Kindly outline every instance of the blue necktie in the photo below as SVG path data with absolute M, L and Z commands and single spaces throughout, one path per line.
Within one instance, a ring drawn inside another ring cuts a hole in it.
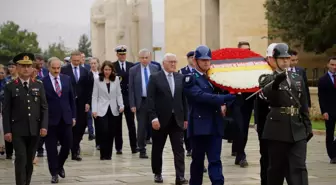
M 76 82 L 78 82 L 78 78 L 77 67 L 74 67 L 74 74 Z
M 149 79 L 148 76 L 147 67 L 144 68 L 145 81 L 146 87 L 147 87 Z

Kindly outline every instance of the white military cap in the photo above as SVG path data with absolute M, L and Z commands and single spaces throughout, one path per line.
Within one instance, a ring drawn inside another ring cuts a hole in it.
M 268 46 L 267 50 L 266 55 L 266 57 L 273 57 L 273 53 L 275 46 L 279 43 L 272 43 Z
M 117 52 L 119 54 L 126 54 L 127 52 L 127 46 L 125 45 L 120 45 L 115 48 L 115 52 Z

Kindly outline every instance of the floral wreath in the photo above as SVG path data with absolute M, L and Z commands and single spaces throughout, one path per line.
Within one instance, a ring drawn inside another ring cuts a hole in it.
M 208 75 L 211 83 L 215 86 L 228 91 L 233 94 L 248 92 L 252 93 L 257 91 L 259 88 L 258 78 L 263 74 L 271 74 L 272 70 L 266 61 L 264 57 L 250 50 L 235 48 L 223 48 L 212 52 L 211 68 L 208 71 Z

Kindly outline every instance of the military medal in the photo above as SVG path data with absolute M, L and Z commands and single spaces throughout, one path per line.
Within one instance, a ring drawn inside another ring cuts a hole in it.
M 37 102 L 38 98 L 36 96 L 34 100 L 36 101 L 34 102 Z

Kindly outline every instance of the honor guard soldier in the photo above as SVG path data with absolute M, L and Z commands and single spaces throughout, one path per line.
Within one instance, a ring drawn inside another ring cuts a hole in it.
M 3 119 L 3 123 L 5 136 L 5 140 L 13 143 L 15 154 L 15 171 L 16 185 L 29 185 L 33 171 L 33 160 L 36 153 L 38 141 L 40 136 L 44 137 L 47 133 L 48 120 L 48 107 L 46 99 L 45 92 L 42 82 L 31 78 L 33 70 L 32 66 L 34 59 L 34 55 L 30 53 L 21 53 L 13 58 L 13 62 L 16 64 L 18 73 L 18 78 L 13 79 L 7 83 L 4 89 Z
M 188 138 L 191 142 L 192 156 L 192 160 L 190 168 L 190 185 L 202 185 L 205 154 L 207 154 L 208 162 L 209 162 L 208 171 L 212 184 L 220 185 L 224 185 L 224 178 L 222 170 L 221 155 L 222 139 L 224 132 L 224 124 L 222 106 L 233 101 L 235 99 L 235 95 L 227 95 L 219 94 L 220 90 L 215 88 L 209 81 L 207 75 L 207 71 L 210 69 L 211 51 L 207 46 L 201 45 L 195 51 L 194 61 L 195 67 L 192 74 L 185 75 L 184 80 L 184 90 L 189 104 L 188 131 Z
M 306 167 L 307 142 L 313 137 L 311 123 L 309 117 L 308 106 L 305 89 L 305 84 L 301 76 L 295 73 L 287 72 L 287 70 L 290 64 L 290 56 L 288 53 L 288 46 L 283 43 L 275 45 L 273 57 L 275 60 L 276 66 L 276 70 L 273 75 L 262 75 L 260 78 L 260 85 L 263 89 L 262 92 L 269 102 L 270 106 L 270 111 L 266 119 L 263 134 L 263 139 L 267 140 L 268 155 L 269 159 L 269 164 L 267 176 L 268 185 L 283 185 L 285 176 L 288 184 L 295 185 L 308 185 L 308 175 Z
M 258 134 L 259 143 L 260 159 L 260 173 L 261 185 L 267 185 L 267 176 L 268 162 L 268 158 L 267 141 L 263 139 L 262 140 L 262 135 L 268 112 L 269 114 L 270 107 L 269 103 L 262 93 L 259 93 L 256 97 L 254 104 L 254 121 L 256 130 Z M 273 56 L 274 47 L 278 44 L 277 43 L 273 43 L 268 46 L 266 54 L 266 60 L 268 64 L 272 69 L 273 70 L 275 70 L 276 66 Z

